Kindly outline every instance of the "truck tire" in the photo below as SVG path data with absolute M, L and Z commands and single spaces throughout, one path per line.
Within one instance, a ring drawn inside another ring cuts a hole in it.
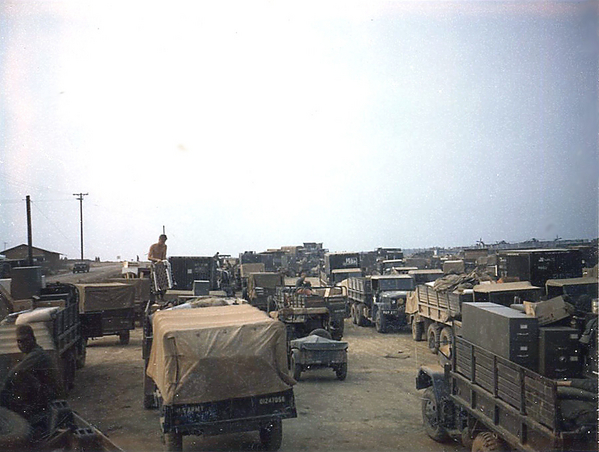
M 423 340 L 424 330 L 424 323 L 422 322 L 418 322 L 414 319 L 412 319 L 412 337 L 414 341 L 421 341 Z
M 432 387 L 427 387 L 424 392 L 422 399 L 422 417 L 425 431 L 430 438 L 438 442 L 445 442 L 448 438 L 448 434 L 444 427 L 440 425 L 438 401 L 437 400 L 434 391 Z
M 505 447 L 504 442 L 494 434 L 490 432 L 481 432 L 473 439 L 471 452 L 487 452 L 504 451 Z
M 165 452 L 181 452 L 183 448 L 183 436 L 180 432 L 176 432 L 164 433 L 164 440 Z
M 157 408 L 154 396 L 154 391 L 155 387 L 154 382 L 150 378 L 145 375 L 145 368 L 144 366 L 143 387 L 143 409 L 152 409 Z
M 358 326 L 360 326 L 364 327 L 368 325 L 368 321 L 366 317 L 364 315 L 365 305 L 361 303 L 356 306 L 357 318 L 357 322 Z
M 290 369 L 292 373 L 293 377 L 296 381 L 300 381 L 302 370 L 303 370 L 301 365 L 299 362 L 299 350 L 295 349 L 293 349 L 290 358 Z
M 343 336 L 344 332 L 344 328 L 345 322 L 343 318 L 336 322 L 331 325 L 331 333 L 332 339 L 337 340 L 341 340 Z
M 382 333 L 386 333 L 387 331 L 387 321 L 386 317 L 382 314 L 380 310 L 377 310 L 377 313 L 375 319 L 375 327 L 377 332 Z
M 326 330 L 322 328 L 319 328 L 312 330 L 309 335 L 314 335 L 328 339 L 332 339 L 332 337 L 330 333 Z
M 337 379 L 341 381 L 345 380 L 347 376 L 347 363 L 341 363 L 335 370 Z
M 439 336 L 439 349 L 443 352 L 441 355 L 444 361 L 448 361 L 451 362 L 452 355 L 454 344 L 454 336 L 452 328 L 448 326 L 446 326 L 441 329 Z
M 356 307 L 355 303 L 352 303 L 350 309 L 350 315 L 352 319 L 352 323 L 355 325 L 359 324 L 358 323 L 356 308 Z
M 28 422 L 22 417 L 16 413 L 3 407 L 0 407 L 0 448 L 3 450 L 10 450 L 14 451 L 30 449 L 31 445 L 29 444 L 30 426 Z
M 277 451 L 280 447 L 282 443 L 282 420 L 278 418 L 272 421 L 266 426 L 260 428 L 260 440 L 262 445 L 265 450 L 270 451 Z
M 438 354 L 439 344 L 439 339 L 440 329 L 435 323 L 431 323 L 428 327 L 427 332 L 427 338 L 429 350 L 434 354 Z
M 119 341 L 120 345 L 128 345 L 130 341 L 130 331 L 128 330 L 126 330 L 119 333 Z

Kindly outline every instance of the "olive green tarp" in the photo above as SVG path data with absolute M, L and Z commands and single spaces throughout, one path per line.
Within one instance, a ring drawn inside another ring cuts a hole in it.
M 153 342 L 146 373 L 156 384 L 166 405 L 194 404 L 246 397 L 284 391 L 290 388 L 295 382 L 287 373 L 286 333 L 284 324 L 270 318 L 263 312 L 249 305 L 238 305 L 157 311 L 153 318 Z
M 80 303 L 79 308 L 80 313 L 93 312 L 116 309 L 129 308 L 134 306 L 135 294 L 136 289 L 132 285 L 120 283 L 91 283 L 87 284 L 76 284 L 79 294 Z

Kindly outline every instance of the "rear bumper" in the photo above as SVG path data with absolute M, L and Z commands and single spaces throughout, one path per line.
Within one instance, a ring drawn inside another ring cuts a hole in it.
M 228 433 L 234 433 L 257 430 L 267 425 L 274 419 L 297 418 L 293 389 L 282 392 L 250 397 L 198 404 L 162 406 L 160 420 L 163 433 L 177 432 L 186 435 L 214 435 Z

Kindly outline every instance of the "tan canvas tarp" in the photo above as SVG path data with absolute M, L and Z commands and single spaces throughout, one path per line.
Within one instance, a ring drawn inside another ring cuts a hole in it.
M 287 374 L 286 335 L 284 324 L 270 318 L 263 312 L 249 305 L 237 305 L 158 311 L 153 316 L 153 342 L 147 370 L 147 374 L 153 379 L 161 393 L 166 405 L 208 402 L 259 395 L 287 390 L 295 382 Z
M 90 283 L 88 284 L 76 284 L 79 293 L 80 301 L 80 312 L 82 313 L 134 307 L 135 287 L 129 284 L 117 283 Z
M 243 277 L 247 277 L 250 273 L 256 273 L 263 272 L 265 271 L 265 267 L 264 263 L 247 263 L 245 264 L 241 264 L 240 267 L 240 275 L 243 279 Z

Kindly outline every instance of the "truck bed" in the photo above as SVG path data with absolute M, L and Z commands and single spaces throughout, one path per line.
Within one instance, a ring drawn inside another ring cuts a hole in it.
M 596 438 L 597 430 L 595 424 L 594 432 L 564 431 L 561 424 L 560 406 L 556 381 L 542 376 L 532 371 L 491 353 L 457 336 L 451 379 L 451 399 L 493 431 L 500 433 L 512 446 L 525 451 L 554 450 L 585 450 L 585 440 L 593 444 L 592 437 Z M 592 448 L 596 450 L 596 442 Z
M 417 314 L 423 317 L 443 323 L 447 323 L 452 320 L 461 318 L 461 304 L 460 295 L 452 292 L 440 292 L 436 291 L 431 287 L 425 285 L 421 285 L 416 287 L 413 293 L 413 298 L 408 297 L 408 301 L 406 311 L 409 314 Z

